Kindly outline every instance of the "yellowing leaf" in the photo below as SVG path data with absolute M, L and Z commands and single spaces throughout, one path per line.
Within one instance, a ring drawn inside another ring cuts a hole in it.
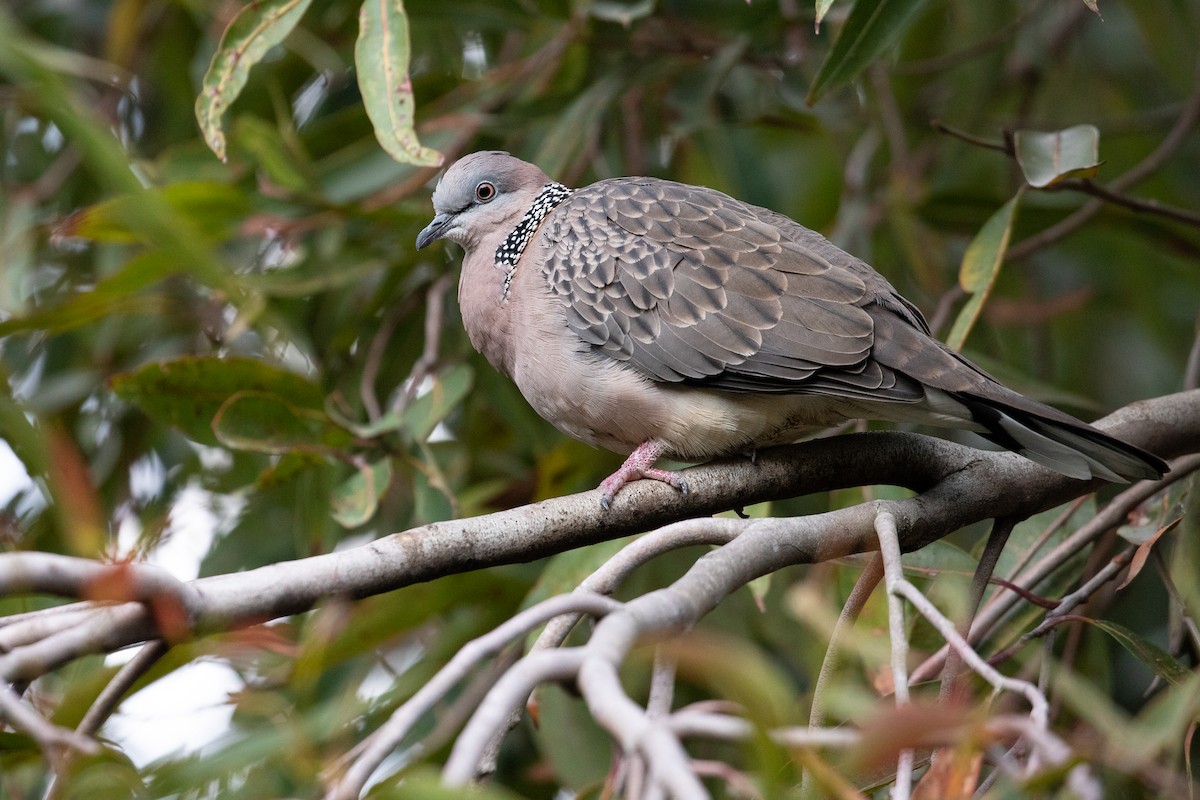
M 206 143 L 223 162 L 226 158 L 226 145 L 223 123 L 224 114 L 244 88 L 251 68 L 261 60 L 271 48 L 283 41 L 296 25 L 312 0 L 256 0 L 245 7 L 235 16 L 225 31 L 202 82 L 202 88 L 195 105 L 195 113 Z
M 1020 190 L 1016 195 L 992 215 L 969 245 L 964 255 L 959 274 L 960 286 L 972 296 L 960 312 L 947 339 L 947 345 L 956 350 L 961 348 L 994 284 L 1008 246 L 1017 207 L 1021 194 Z
M 376 137 L 385 151 L 398 161 L 419 166 L 439 166 L 443 161 L 440 153 L 419 143 L 413 125 L 415 103 L 408 72 L 410 56 L 408 21 L 401 0 L 366 0 L 360 10 L 360 31 L 355 48 L 355 60 L 359 86 L 366 110 L 375 130 Z

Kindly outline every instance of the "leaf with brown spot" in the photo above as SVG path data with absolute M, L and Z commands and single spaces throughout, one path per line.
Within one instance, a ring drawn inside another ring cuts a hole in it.
M 978 786 L 984 751 L 977 744 L 968 740 L 955 747 L 939 749 L 934 755 L 930 769 L 924 774 L 913 790 L 912 800 L 971 800 Z
M 251 69 L 276 45 L 282 42 L 294 28 L 309 6 L 312 0 L 258 0 L 244 7 L 227 26 L 202 82 L 201 90 L 195 104 L 195 113 L 205 141 L 222 162 L 226 159 L 226 142 L 223 123 L 225 113 L 244 88 Z

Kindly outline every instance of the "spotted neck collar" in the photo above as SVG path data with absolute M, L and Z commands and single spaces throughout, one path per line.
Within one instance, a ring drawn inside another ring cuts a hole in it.
M 572 190 L 559 183 L 551 182 L 544 186 L 520 221 L 496 250 L 495 263 L 506 268 L 502 298 L 507 299 L 510 285 L 514 277 L 517 263 L 543 219 L 563 201 L 572 194 Z

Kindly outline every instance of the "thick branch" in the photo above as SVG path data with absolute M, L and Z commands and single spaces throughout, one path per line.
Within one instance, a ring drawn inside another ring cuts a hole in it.
M 1081 482 L 1056 474 L 1012 454 L 984 452 L 938 439 L 902 433 L 867 433 L 760 451 L 756 460 L 728 459 L 688 470 L 690 493 L 686 497 L 657 482 L 639 481 L 622 492 L 610 511 L 601 511 L 595 490 L 476 518 L 436 523 L 393 535 L 350 550 L 197 580 L 188 585 L 188 610 L 193 613 L 200 633 L 255 623 L 307 610 L 326 595 L 362 597 L 477 568 L 533 560 L 550 554 L 753 503 L 844 487 L 880 484 L 900 485 L 922 494 L 894 505 L 903 548 L 913 550 L 973 522 L 1000 516 L 1023 517 L 1048 509 L 1100 487 L 1102 482 Z M 155 637 L 158 632 L 141 605 L 128 603 L 93 609 L 86 625 L 68 624 L 73 616 L 58 611 L 65 625 L 48 638 L 0 657 L 0 673 L 4 678 L 33 677 L 86 653 L 108 651 Z M 1109 417 L 1101 426 L 1165 457 L 1200 451 L 1200 390 L 1136 403 Z M 799 558 L 788 557 L 788 562 L 825 560 L 875 548 L 870 511 L 865 525 L 828 528 Z M 20 556 L 0 555 L 0 575 L 6 574 L 17 560 Z M 37 624 L 37 615 L 30 615 L 3 630 L 15 636 L 17 626 Z

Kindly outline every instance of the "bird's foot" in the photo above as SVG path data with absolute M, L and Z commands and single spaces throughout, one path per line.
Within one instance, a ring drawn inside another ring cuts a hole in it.
M 619 469 L 603 481 L 598 488 L 602 491 L 601 505 L 605 510 L 609 509 L 617 493 L 629 482 L 644 478 L 665 482 L 685 494 L 689 491 L 687 483 L 679 473 L 653 467 L 654 462 L 664 453 L 664 447 L 660 442 L 648 441 L 636 448 Z

